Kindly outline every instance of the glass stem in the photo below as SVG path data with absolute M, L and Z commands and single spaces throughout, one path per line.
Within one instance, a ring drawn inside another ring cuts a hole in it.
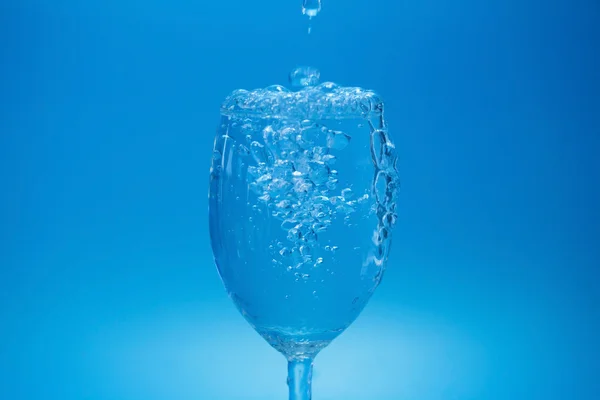
M 312 374 L 313 366 L 313 358 L 304 358 L 302 359 L 293 359 L 288 362 L 288 376 L 287 381 L 289 389 L 289 400 L 311 400 L 311 394 Z

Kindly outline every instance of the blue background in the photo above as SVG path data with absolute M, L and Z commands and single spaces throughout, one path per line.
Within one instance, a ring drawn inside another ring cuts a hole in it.
M 286 83 L 287 72 L 298 63 L 319 66 L 324 80 L 376 89 L 387 101 L 387 115 L 400 152 L 403 183 L 399 223 L 385 279 L 361 318 L 316 359 L 314 385 L 315 400 L 578 399 L 600 399 L 599 283 L 600 235 L 600 62 L 598 54 L 600 2 L 589 0 L 326 1 L 309 37 L 299 1 L 106 0 L 1 1 L 0 10 L 0 399 L 106 400 L 285 399 L 285 360 L 251 330 L 226 296 L 212 261 L 207 228 L 207 174 L 220 101 L 232 90 Z

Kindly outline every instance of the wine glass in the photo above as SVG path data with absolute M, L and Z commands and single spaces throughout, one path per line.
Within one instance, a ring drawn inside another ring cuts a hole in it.
M 396 202 L 398 183 L 396 150 L 389 136 L 381 99 L 372 91 L 326 83 L 318 84 L 318 70 L 306 69 L 312 73 L 306 77 L 296 70 L 290 76 L 302 88 L 292 91 L 278 85 L 252 91 L 236 90 L 227 98 L 221 108 L 221 124 L 215 138 L 210 175 L 209 212 L 211 243 L 218 271 L 228 293 L 241 313 L 256 331 L 288 360 L 289 400 L 307 400 L 311 398 L 311 376 L 314 357 L 352 323 L 362 310 L 381 280 L 389 253 L 392 229 L 396 222 Z

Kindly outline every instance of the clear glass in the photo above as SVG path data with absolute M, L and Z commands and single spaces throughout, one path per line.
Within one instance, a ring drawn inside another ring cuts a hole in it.
M 211 240 L 217 268 L 228 293 L 241 313 L 257 332 L 289 361 L 288 380 L 290 399 L 309 400 L 313 358 L 355 320 L 381 281 L 389 252 L 392 230 L 396 221 L 396 194 L 398 187 L 395 148 L 390 138 L 384 118 L 383 105 L 377 96 L 361 89 L 343 89 L 331 84 L 324 84 L 291 93 L 281 87 L 273 87 L 257 92 L 236 91 L 223 104 L 221 124 L 215 138 L 210 177 L 209 206 Z

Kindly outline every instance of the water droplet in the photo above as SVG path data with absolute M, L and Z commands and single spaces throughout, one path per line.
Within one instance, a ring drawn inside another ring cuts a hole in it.
M 316 259 L 315 266 L 317 266 L 323 263 L 323 258 L 321 257 L 319 257 Z

